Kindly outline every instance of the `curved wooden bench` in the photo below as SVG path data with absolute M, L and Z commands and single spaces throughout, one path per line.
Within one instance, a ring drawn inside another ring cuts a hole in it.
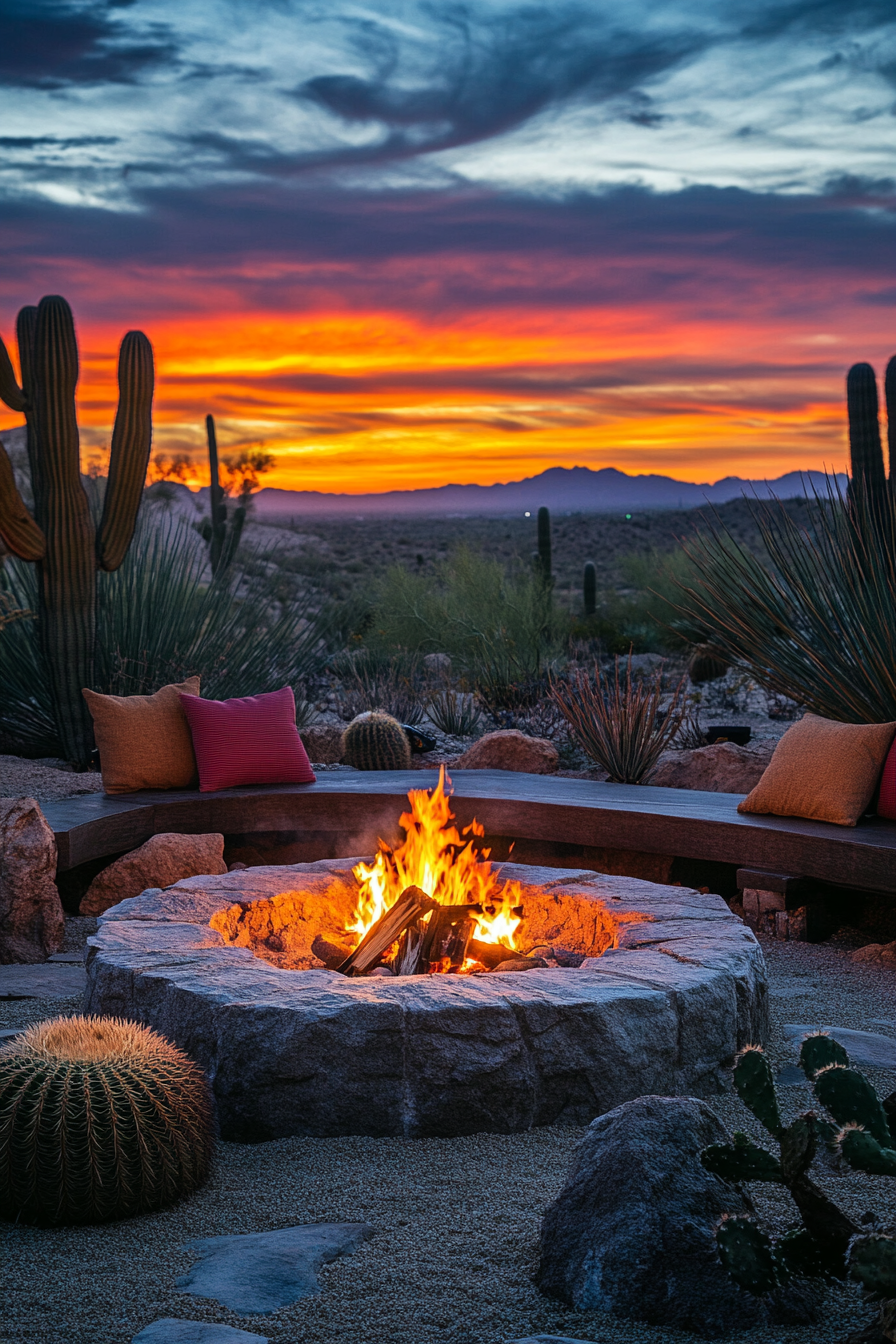
M 870 892 L 896 895 L 896 823 L 867 818 L 856 829 L 788 818 L 742 816 L 736 809 L 741 796 L 646 786 L 613 785 L 584 780 L 496 771 L 455 771 L 452 808 L 462 826 L 477 818 L 488 836 L 710 861 L 801 876 Z M 437 771 L 325 773 L 315 784 L 253 787 L 203 794 L 194 791 L 150 792 L 122 796 L 88 795 L 45 804 L 43 810 L 57 838 L 59 872 L 131 850 L 159 832 L 222 832 L 225 836 L 294 835 L 319 857 L 372 852 L 378 837 L 397 839 L 399 815 L 407 808 L 407 790 L 434 787 Z

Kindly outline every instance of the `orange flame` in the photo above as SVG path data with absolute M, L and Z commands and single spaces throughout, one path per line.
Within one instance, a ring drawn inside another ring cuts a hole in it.
M 408 795 L 411 810 L 400 817 L 400 824 L 406 833 L 405 843 L 393 850 L 383 840 L 372 864 L 359 863 L 352 870 L 359 884 L 358 904 L 346 928 L 360 940 L 408 886 L 416 885 L 442 905 L 482 904 L 484 913 L 476 916 L 475 939 L 514 947 L 514 935 L 522 919 L 513 907 L 519 907 L 523 892 L 518 881 L 501 882 L 487 861 L 490 850 L 475 851 L 473 837 L 483 837 L 485 828 L 475 820 L 460 833 L 454 825 L 445 786 L 451 783 L 442 766 L 435 790 L 411 790 Z

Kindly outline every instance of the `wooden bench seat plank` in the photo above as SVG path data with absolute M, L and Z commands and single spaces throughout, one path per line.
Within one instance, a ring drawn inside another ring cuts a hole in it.
M 799 819 L 740 815 L 736 807 L 742 796 L 646 786 L 611 785 L 585 780 L 497 771 L 456 771 L 452 808 L 463 826 L 476 816 L 488 834 L 705 859 L 788 872 L 896 895 L 896 825 L 875 817 L 852 829 Z M 157 791 L 111 797 L 93 794 L 47 803 L 43 810 L 57 838 L 60 872 L 86 861 L 132 849 L 158 832 L 246 834 L 262 832 L 350 832 L 357 835 L 394 832 L 399 814 L 406 809 L 408 789 L 433 788 L 439 775 L 434 771 L 331 773 L 308 785 L 260 786 L 202 794 L 195 791 Z

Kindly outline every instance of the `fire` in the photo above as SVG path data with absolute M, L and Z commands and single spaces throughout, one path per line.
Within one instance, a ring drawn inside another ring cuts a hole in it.
M 484 827 L 475 820 L 460 833 L 454 825 L 445 786 L 451 783 L 442 766 L 438 785 L 432 791 L 414 790 L 407 795 L 411 809 L 399 818 L 406 835 L 405 842 L 393 851 L 383 840 L 372 864 L 359 863 L 352 870 L 359 884 L 358 904 L 346 928 L 360 940 L 393 904 L 407 887 L 416 886 L 442 905 L 480 904 L 484 911 L 476 916 L 475 940 L 514 948 L 514 935 L 521 922 L 519 907 L 523 892 L 516 881 L 500 881 L 487 861 L 490 850 L 474 850 L 474 839 L 484 836 Z M 465 970 L 477 965 L 473 961 Z

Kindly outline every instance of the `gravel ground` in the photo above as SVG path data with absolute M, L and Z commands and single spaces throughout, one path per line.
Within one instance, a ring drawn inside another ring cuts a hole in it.
M 149 1322 L 165 1316 L 220 1322 L 268 1336 L 276 1344 L 498 1344 L 539 1332 L 610 1344 L 691 1344 L 693 1336 L 570 1309 L 540 1296 L 531 1281 L 540 1215 L 562 1186 L 581 1129 L 550 1128 L 512 1136 L 486 1134 L 451 1140 L 291 1139 L 254 1146 L 223 1144 L 211 1182 L 192 1199 L 155 1215 L 103 1226 L 46 1230 L 3 1225 L 3 1338 L 38 1344 L 125 1344 Z M 322 1294 L 265 1317 L 240 1317 L 215 1303 L 178 1293 L 173 1281 L 192 1264 L 183 1244 L 193 1237 L 263 1231 L 307 1221 L 369 1221 L 376 1235 L 352 1256 L 321 1271 Z M 769 1052 L 776 1069 L 795 1061 L 781 1029 L 785 1021 L 839 1025 L 896 1035 L 896 974 L 848 961 L 857 937 L 846 935 L 824 945 L 765 943 L 771 980 L 774 1030 Z M 828 1344 L 871 1318 L 856 1289 L 839 1287 L 829 1293 L 825 1324 L 807 1329 L 774 1329 L 732 1337 L 757 1344 Z M 892 1184 L 882 1179 L 820 1176 L 850 1213 L 892 1217 Z M 12 1026 L 79 1009 L 78 1000 L 11 1002 L 0 1006 L 0 1025 Z M 761 1214 L 778 1224 L 792 1217 L 785 1196 L 758 1185 L 751 1190 Z M 756 1124 L 733 1095 L 712 1101 L 726 1125 L 756 1132 Z M 809 1092 L 798 1085 L 781 1091 L 789 1111 L 805 1107 Z M 894 1087 L 892 1073 L 865 1070 L 883 1093 Z M 70 943 L 89 934 L 91 921 L 70 921 Z
M 100 774 L 95 772 L 75 772 L 51 762 L 26 759 L 10 755 L 0 755 L 0 797 L 34 797 L 39 802 L 50 801 L 88 793 L 102 792 L 102 779 Z

